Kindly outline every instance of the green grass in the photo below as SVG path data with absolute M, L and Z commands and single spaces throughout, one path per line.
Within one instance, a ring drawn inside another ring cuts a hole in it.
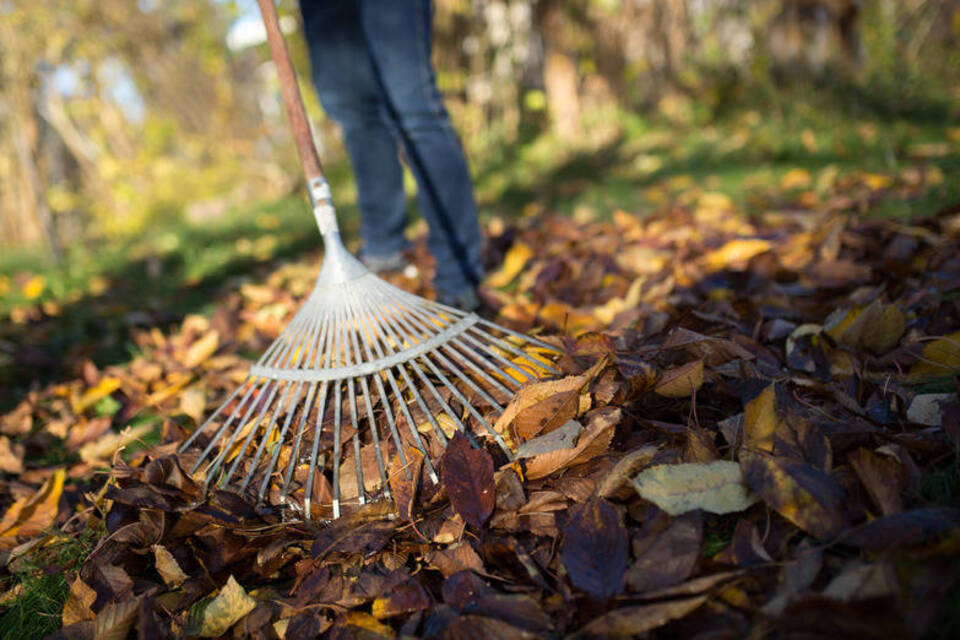
M 62 610 L 70 589 L 66 574 L 77 569 L 93 548 L 102 531 L 89 529 L 78 536 L 65 536 L 21 561 L 14 572 L 5 580 L 4 589 L 12 588 L 19 583 L 23 588 L 23 593 L 0 612 L 0 640 L 32 640 L 42 638 L 60 628 Z

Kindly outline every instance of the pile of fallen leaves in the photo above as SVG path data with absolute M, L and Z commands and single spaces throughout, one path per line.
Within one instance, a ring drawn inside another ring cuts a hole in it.
M 561 347 L 560 376 L 531 383 L 515 395 L 497 426 L 519 446 L 517 462 L 456 436 L 437 462 L 441 482 L 432 484 L 421 465 L 390 480 L 396 502 L 377 501 L 330 523 L 289 523 L 229 492 L 204 493 L 175 452 L 178 441 L 243 378 L 249 360 L 275 337 L 312 283 L 313 267 L 288 264 L 260 284 L 244 283 L 210 320 L 189 316 L 177 332 L 143 331 L 135 336 L 143 354 L 125 367 L 84 367 L 82 379 L 34 392 L 0 423 L 0 467 L 7 475 L 0 541 L 7 572 L 61 537 L 100 530 L 99 542 L 81 565 L 67 567 L 70 589 L 58 638 L 182 637 L 470 638 L 633 637 L 649 632 L 670 637 L 767 635 L 888 638 L 922 636 L 936 622 L 958 574 L 960 514 L 928 480 L 955 481 L 960 437 L 960 215 L 955 210 L 915 224 L 852 217 L 849 202 L 821 205 L 818 213 L 785 209 L 748 221 L 721 194 L 705 193 L 693 202 L 644 219 L 616 211 L 609 222 L 546 217 L 520 227 L 498 228 L 490 241 L 489 301 L 499 322 L 523 331 L 540 328 Z M 149 412 L 165 417 L 161 444 L 143 443 L 147 426 L 120 428 Z M 51 449 L 62 450 L 67 464 L 24 464 Z M 430 272 L 423 244 L 412 256 L 421 276 Z M 395 275 L 394 282 L 414 291 L 425 278 Z M 108 479 L 94 474 L 112 463 Z

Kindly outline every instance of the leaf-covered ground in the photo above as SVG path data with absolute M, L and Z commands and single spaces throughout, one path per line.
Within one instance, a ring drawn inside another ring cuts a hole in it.
M 134 332 L 140 353 L 130 364 L 100 369 L 88 362 L 73 380 L 37 388 L 0 422 L 0 468 L 4 472 L 0 545 L 6 591 L 0 596 L 5 630 L 39 615 L 63 638 L 181 637 L 477 638 L 765 636 L 792 637 L 948 637 L 958 631 L 956 578 L 960 543 L 957 466 L 960 443 L 960 208 L 905 223 L 858 217 L 886 193 L 908 197 L 926 178 L 921 170 L 896 176 L 849 174 L 818 195 L 802 172 L 770 199 L 763 215 L 748 218 L 722 193 L 688 190 L 645 219 L 619 210 L 606 219 L 545 217 L 490 228 L 487 300 L 497 321 L 559 345 L 562 375 L 532 383 L 513 398 L 498 426 L 519 447 L 520 461 L 508 462 L 492 445 L 478 450 L 456 437 L 438 460 L 439 485 L 422 473 L 392 475 L 394 502 L 377 501 L 329 524 L 292 524 L 227 492 L 204 496 L 175 451 L 177 442 L 241 380 L 251 357 L 269 345 L 314 281 L 314 262 L 293 262 L 231 292 L 210 319 L 190 315 L 170 334 L 151 327 Z M 415 268 L 391 280 L 420 293 L 431 268 L 422 242 L 410 256 Z M 27 595 L 60 603 L 63 609 L 24 602 Z M 53 576 L 48 593 L 35 582 Z

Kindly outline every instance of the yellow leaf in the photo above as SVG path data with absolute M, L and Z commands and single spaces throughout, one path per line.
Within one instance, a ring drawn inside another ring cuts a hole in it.
M 842 316 L 838 313 L 829 316 L 825 332 L 839 344 L 852 349 L 866 349 L 877 355 L 882 355 L 897 345 L 906 327 L 906 318 L 896 305 L 886 305 L 877 300 L 865 307 L 855 307 Z
M 713 271 L 729 268 L 743 268 L 749 260 L 755 256 L 770 250 L 772 245 L 769 241 L 757 238 L 744 238 L 729 241 L 721 247 L 705 255 L 703 261 L 707 268 Z
M 62 492 L 65 475 L 65 470 L 61 468 L 56 470 L 51 476 L 35 494 L 29 497 L 20 498 L 11 505 L 0 521 L 0 547 L 10 547 L 16 544 L 15 535 L 33 536 L 40 533 L 51 527 L 58 513 L 58 503 Z
M 250 597 L 231 575 L 219 594 L 207 605 L 202 614 L 202 625 L 198 635 L 202 637 L 217 637 L 223 635 L 234 624 L 249 613 L 256 605 L 256 601 Z
M 66 626 L 86 620 L 93 620 L 95 616 L 91 609 L 97 597 L 96 591 L 85 583 L 78 575 L 71 584 L 67 599 L 62 614 L 62 625 Z
M 661 396 L 671 398 L 681 398 L 690 396 L 702 386 L 704 379 L 703 360 L 701 359 L 666 371 L 654 389 L 655 393 Z
M 202 420 L 206 405 L 206 396 L 202 389 L 195 387 L 184 390 L 180 397 L 180 411 L 189 416 L 199 425 Z
M 348 611 L 344 616 L 344 620 L 348 625 L 388 638 L 395 638 L 395 633 L 391 627 L 382 623 L 372 615 L 361 611 Z
M 496 272 L 487 279 L 487 284 L 492 287 L 498 288 L 507 286 L 523 269 L 526 264 L 533 256 L 533 252 L 530 247 L 521 242 L 516 242 L 506 254 L 503 266 Z
M 863 175 L 863 181 L 870 189 L 875 191 L 884 189 L 892 185 L 893 180 L 890 176 L 879 174 L 872 174 L 868 173 Z
M 910 378 L 916 378 L 949 375 L 960 370 L 960 331 L 944 336 L 930 342 L 924 347 L 920 361 L 913 365 L 910 371 Z
M 720 192 L 705 192 L 699 198 L 697 204 L 698 209 L 703 209 L 713 211 L 730 211 L 734 209 L 734 204 L 732 200 L 727 194 Z M 673 188 L 686 188 L 677 186 Z
M 719 460 L 708 463 L 691 463 L 653 466 L 640 473 L 634 480 L 634 487 L 643 498 L 653 503 L 671 515 L 678 515 L 699 509 L 713 513 L 722 514 L 743 511 L 757 501 L 756 497 L 749 493 L 740 465 L 732 461 Z
M 178 588 L 188 577 L 183 571 L 170 551 L 158 543 L 151 546 L 155 556 L 155 565 L 158 572 L 169 588 Z
M 445 413 L 441 413 L 434 418 L 447 439 L 452 438 L 457 429 L 456 424 L 452 418 Z M 417 424 L 418 433 L 427 434 L 433 431 L 433 426 L 428 420 Z
M 108 279 L 102 276 L 92 276 L 88 283 L 88 291 L 93 296 L 101 296 L 109 287 L 110 283 Z
M 95 464 L 99 462 L 106 461 L 111 458 L 115 451 L 140 438 L 153 430 L 154 426 L 149 423 L 133 427 L 127 427 L 122 433 L 109 432 L 80 448 L 79 453 L 81 460 L 89 464 Z
M 115 391 L 121 387 L 121 383 L 120 379 L 111 377 L 104 377 L 93 387 L 84 392 L 80 399 L 76 402 L 72 408 L 75 413 L 81 413 L 85 411 L 96 404 L 102 399 Z
M 811 182 L 811 175 L 809 171 L 797 168 L 789 171 L 782 176 L 780 183 L 780 187 L 784 190 L 788 190 L 807 187 Z
M 184 366 L 190 368 L 198 366 L 211 356 L 217 349 L 219 345 L 219 334 L 217 330 L 212 329 L 190 346 L 185 355 L 183 361 Z
M 35 275 L 25 282 L 22 288 L 23 295 L 29 300 L 33 300 L 39 297 L 44 291 L 46 286 L 46 282 L 44 277 L 40 275 Z
M 776 407 L 775 386 L 771 383 L 757 396 L 746 403 L 744 414 L 744 431 L 743 442 L 744 446 L 772 452 L 774 444 L 774 435 L 780 420 Z
M 623 298 L 618 297 L 610 299 L 607 303 L 594 309 L 594 314 L 602 323 L 607 324 L 612 323 L 615 316 L 623 311 L 635 308 L 640 303 L 640 295 L 643 285 L 647 282 L 647 277 L 639 277 L 630 286 L 627 292 Z

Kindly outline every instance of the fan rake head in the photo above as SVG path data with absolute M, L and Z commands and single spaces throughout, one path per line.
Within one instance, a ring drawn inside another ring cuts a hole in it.
M 455 428 L 472 438 L 475 434 L 490 438 L 511 458 L 511 449 L 492 424 L 519 387 L 545 373 L 557 373 L 550 363 L 555 347 L 459 310 L 412 295 L 378 278 L 344 249 L 337 232 L 323 234 L 327 249 L 317 284 L 297 314 L 249 372 L 244 381 L 181 447 L 183 452 L 197 444 L 200 452 L 190 472 L 203 474 L 206 483 L 246 494 L 257 501 L 285 505 L 304 518 L 338 518 L 345 505 L 362 504 L 379 493 L 389 495 L 388 456 L 397 456 L 406 473 L 409 453 L 420 453 L 430 480 L 438 481 L 430 455 L 443 449 Z
M 289 324 L 250 371 L 244 381 L 180 448 L 183 453 L 195 445 L 201 448 L 189 473 L 202 475 L 205 487 L 215 484 L 253 496 L 257 502 L 284 505 L 307 519 L 340 516 L 344 505 L 361 504 L 378 493 L 390 493 L 386 459 L 393 456 L 391 468 L 410 475 L 408 456 L 422 456 L 429 478 L 438 481 L 430 455 L 440 452 L 454 432 L 487 434 L 512 458 L 509 446 L 491 424 L 518 388 L 542 372 L 557 373 L 550 364 L 551 346 L 466 313 L 404 292 L 376 277 L 344 248 L 296 79 L 272 0 L 258 1 L 318 225 L 326 250 L 315 289 Z

